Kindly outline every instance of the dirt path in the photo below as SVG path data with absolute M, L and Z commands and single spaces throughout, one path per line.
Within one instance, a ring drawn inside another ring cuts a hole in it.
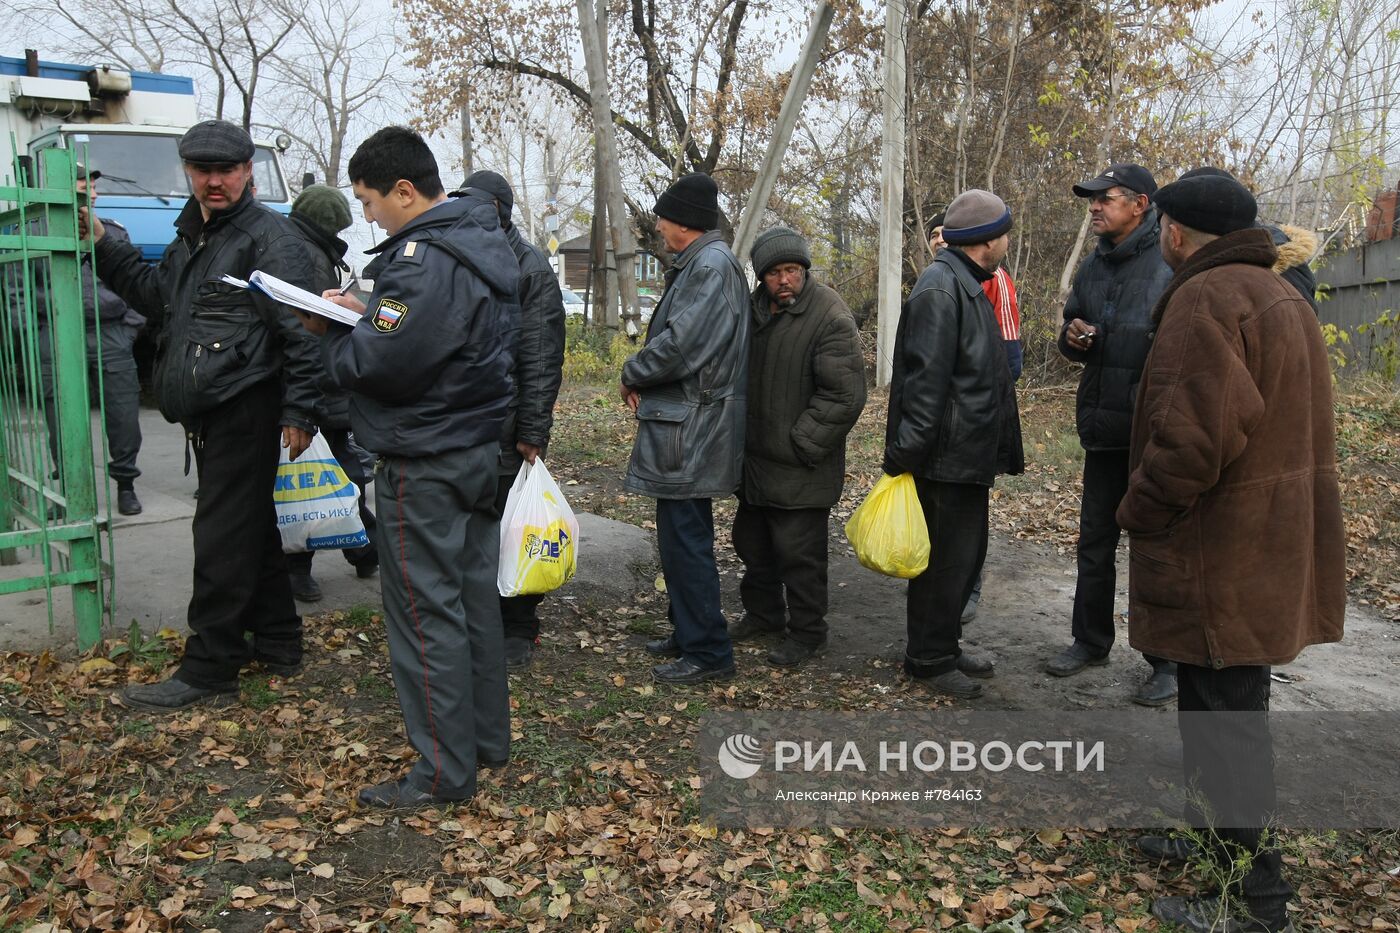
M 1073 559 L 1042 546 L 993 534 L 979 615 L 963 632 L 967 647 L 989 654 L 997 663 L 997 676 L 986 683 L 986 693 L 973 706 L 992 709 L 1132 709 L 1128 698 L 1150 669 L 1127 643 L 1126 550 L 1119 550 L 1118 638 L 1109 663 L 1069 678 L 1053 678 L 1040 670 L 1044 660 L 1070 643 L 1069 624 L 1075 581 Z M 1400 710 L 1400 628 L 1361 607 L 1348 607 L 1345 638 L 1340 644 L 1310 647 L 1293 665 L 1276 669 L 1272 703 L 1274 709 Z M 823 664 L 839 670 L 860 671 L 895 682 L 905 646 L 905 583 L 861 568 L 837 527 L 830 541 L 831 646 Z M 741 614 L 737 583 L 742 566 L 727 547 L 721 549 L 725 611 L 732 622 Z M 763 665 L 761 648 L 742 648 L 740 663 Z

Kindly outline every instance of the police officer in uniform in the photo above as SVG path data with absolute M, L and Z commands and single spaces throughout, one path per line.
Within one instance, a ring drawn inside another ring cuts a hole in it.
M 351 426 L 360 443 L 380 457 L 375 481 L 382 585 L 393 674 L 408 738 L 421 757 L 405 777 L 361 789 L 358 799 L 367 806 L 398 807 L 470 799 L 476 791 L 476 767 L 504 764 L 509 751 L 509 701 L 496 579 L 499 555 L 499 520 L 494 508 L 500 436 L 512 394 L 511 374 L 519 267 L 500 224 L 495 203 L 481 195 L 447 199 L 433 155 L 418 133 L 393 125 L 374 133 L 352 156 L 347 170 L 366 217 L 388 233 L 365 272 L 376 284 L 368 305 L 330 291 L 327 296 L 363 315 L 353 328 L 303 315 L 303 324 L 322 337 L 322 358 L 329 376 L 351 394 Z

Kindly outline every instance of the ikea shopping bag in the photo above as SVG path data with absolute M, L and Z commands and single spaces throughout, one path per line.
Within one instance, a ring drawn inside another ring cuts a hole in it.
M 557 588 L 572 578 L 576 569 L 578 523 L 560 489 L 547 470 L 542 459 L 537 459 L 535 464 L 523 463 L 509 493 L 500 528 L 501 547 L 498 574 L 498 591 L 502 597 L 541 594 Z
M 912 474 L 904 473 L 895 478 L 884 474 L 845 525 L 845 532 L 861 564 L 868 568 L 887 575 L 907 579 L 919 576 L 927 567 L 930 555 L 930 542 L 927 526 Z
M 296 461 L 289 461 L 287 447 L 282 447 L 273 494 L 284 552 L 291 553 L 320 550 L 358 548 L 369 543 L 358 509 L 359 490 L 333 456 L 323 435 L 317 432 L 309 446 Z

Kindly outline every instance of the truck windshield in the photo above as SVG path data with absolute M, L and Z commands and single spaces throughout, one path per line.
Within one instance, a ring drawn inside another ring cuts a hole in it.
M 75 157 L 103 173 L 100 189 L 102 195 L 150 197 L 161 196 L 183 200 L 189 196 L 190 188 L 178 152 L 178 136 L 107 133 L 85 133 L 69 135 L 68 146 L 75 151 Z M 283 202 L 288 199 L 274 150 L 259 145 L 253 159 L 254 182 L 257 196 L 262 201 Z
M 183 200 L 189 196 L 189 187 L 177 149 L 177 138 L 172 136 L 99 133 L 70 135 L 68 143 L 77 158 L 104 174 L 99 190 L 105 195 L 174 197 Z

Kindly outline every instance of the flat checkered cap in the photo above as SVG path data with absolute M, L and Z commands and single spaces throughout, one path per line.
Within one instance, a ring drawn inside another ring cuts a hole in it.
M 244 163 L 252 159 L 255 145 L 246 130 L 232 123 L 221 120 L 208 120 L 191 127 L 181 138 L 177 148 L 181 159 L 186 162 L 208 164 Z

